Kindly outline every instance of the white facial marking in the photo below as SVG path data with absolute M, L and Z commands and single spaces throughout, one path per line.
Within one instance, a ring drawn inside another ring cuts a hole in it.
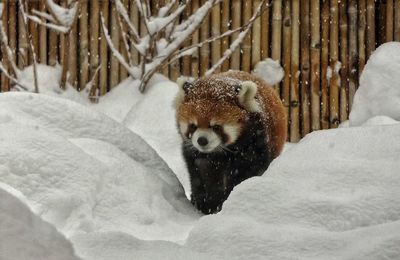
M 221 140 L 219 136 L 210 129 L 197 129 L 194 133 L 192 137 L 192 143 L 195 148 L 202 152 L 207 153 L 211 152 L 221 144 Z M 208 142 L 207 145 L 202 146 L 198 144 L 198 140 L 201 136 L 202 137 L 206 138 Z
M 232 143 L 236 142 L 237 138 L 239 137 L 240 131 L 240 127 L 238 125 L 234 124 L 224 124 L 223 127 L 224 131 L 229 137 L 228 144 L 232 144 Z
M 179 122 L 179 126 L 181 135 L 184 137 L 185 137 L 185 135 L 188 129 L 188 123 L 184 122 Z

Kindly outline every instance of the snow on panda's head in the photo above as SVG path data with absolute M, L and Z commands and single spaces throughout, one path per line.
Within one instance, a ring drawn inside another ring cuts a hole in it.
M 231 144 L 235 143 L 243 131 L 247 120 L 249 112 L 258 112 L 260 108 L 255 99 L 257 88 L 256 83 L 249 81 L 244 82 L 230 78 L 214 78 L 211 76 L 206 78 L 202 78 L 194 82 L 190 82 L 183 80 L 178 80 L 180 91 L 175 101 L 177 112 L 177 120 L 180 133 L 186 144 L 190 144 L 201 152 L 209 153 L 215 151 L 221 151 Z

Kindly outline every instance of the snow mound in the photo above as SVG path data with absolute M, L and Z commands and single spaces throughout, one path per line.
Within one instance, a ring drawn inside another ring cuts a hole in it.
M 284 76 L 284 71 L 279 62 L 274 60 L 270 58 L 268 58 L 265 60 L 257 63 L 252 73 L 257 76 L 261 78 L 269 84 L 272 85 L 278 84 L 283 78 Z
M 374 51 L 368 61 L 360 78 L 360 85 L 354 97 L 354 101 L 349 118 L 351 126 L 358 126 L 374 116 L 386 116 L 398 121 L 400 121 L 400 43 L 396 42 L 390 42 L 382 45 Z
M 268 258 L 275 259 L 400 259 L 400 188 L 399 162 L 400 146 L 400 125 L 391 125 L 356 128 L 347 128 L 315 132 L 307 136 L 297 145 L 292 147 L 275 160 L 263 176 L 251 178 L 235 188 L 226 202 L 220 214 L 203 217 L 192 231 L 185 245 L 192 249 L 218 256 L 222 259 L 263 259 Z
M 0 94 L 0 141 L 0 180 L 22 193 L 27 199 L 34 212 L 53 225 L 65 235 L 70 238 L 76 235 L 89 234 L 93 232 L 122 232 L 140 239 L 183 241 L 199 216 L 186 198 L 182 186 L 169 168 L 151 147 L 138 136 L 123 126 L 102 114 L 70 101 L 43 95 L 16 92 Z M 81 246 L 75 244 L 76 249 Z
M 176 175 L 186 190 L 187 197 L 190 193 L 190 187 L 188 174 L 181 150 L 181 144 L 182 142 L 177 129 L 175 115 L 175 110 L 173 106 L 173 102 L 178 90 L 177 84 L 169 81 L 161 81 L 151 86 L 141 100 L 136 103 L 126 117 L 124 121 L 125 125 L 144 139 L 151 145 L 166 162 Z
M 59 84 L 61 76 L 61 72 L 62 68 L 58 65 L 54 66 L 49 66 L 42 64 L 37 64 L 37 68 L 38 82 L 39 93 L 47 95 L 59 97 L 69 99 L 81 104 L 89 104 L 89 100 L 85 92 L 79 92 L 74 88 L 67 82 L 65 91 L 61 89 Z M 34 82 L 33 65 L 31 65 L 26 67 L 19 73 L 18 78 L 19 82 L 28 89 L 23 91 L 34 92 Z
M 71 243 L 52 226 L 42 220 L 37 216 L 33 214 L 27 206 L 18 199 L 2 188 L 5 184 L 0 184 L 0 259 L 5 260 L 50 260 L 54 259 L 63 260 L 78 260 L 75 254 Z

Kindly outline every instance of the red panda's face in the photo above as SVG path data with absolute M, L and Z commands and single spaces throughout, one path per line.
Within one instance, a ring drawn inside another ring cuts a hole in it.
M 235 143 L 242 132 L 246 121 L 247 114 L 245 110 L 228 102 L 222 102 L 212 101 L 205 99 L 184 102 L 179 105 L 177 111 L 177 120 L 181 136 L 182 136 L 185 141 L 201 152 L 206 153 L 217 151 L 221 151 L 231 144 Z

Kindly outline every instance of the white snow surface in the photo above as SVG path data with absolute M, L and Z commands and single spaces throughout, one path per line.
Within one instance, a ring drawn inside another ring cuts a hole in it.
M 381 103 L 368 101 L 371 107 L 366 116 L 356 124 L 351 122 L 338 129 L 318 131 L 308 135 L 298 144 L 286 145 L 283 154 L 274 161 L 264 175 L 247 180 L 234 189 L 220 213 L 204 217 L 194 210 L 185 196 L 190 193 L 187 171 L 180 152 L 180 139 L 175 123 L 175 112 L 172 105 L 178 87 L 161 76 L 155 77 L 145 96 L 137 91 L 138 82 L 128 79 L 101 99 L 98 105 L 89 104 L 79 92 L 58 95 L 52 83 L 56 78 L 51 68 L 44 67 L 40 80 L 44 94 L 19 93 L 0 93 L 0 259 L 35 259 L 22 256 L 26 252 L 41 259 L 91 259 L 95 260 L 122 259 L 356 259 L 400 259 L 400 159 L 400 136 L 399 111 L 393 108 L 390 113 L 368 113 L 380 109 Z M 397 72 L 389 77 L 383 68 L 373 66 L 375 57 L 381 57 L 379 48 L 367 65 L 363 76 L 377 71 L 383 85 L 391 87 Z M 399 57 L 394 55 L 399 45 L 393 43 L 380 63 L 393 65 L 390 60 Z M 379 96 L 381 101 L 396 98 L 391 90 Z M 366 113 L 353 114 L 353 121 Z M 366 109 L 360 101 L 359 111 Z M 56 252 L 58 258 L 50 258 Z M 15 252 L 22 244 L 24 248 Z
M 278 84 L 283 78 L 284 76 L 284 71 L 279 62 L 274 60 L 270 58 L 268 58 L 263 61 L 258 62 L 255 67 L 252 73 L 257 76 L 261 78 L 269 84 L 272 85 Z
M 371 118 L 377 116 L 386 116 L 398 121 L 400 121 L 400 43 L 396 42 L 390 42 L 382 45 L 373 52 L 364 69 L 360 78 L 360 85 L 354 97 L 354 100 L 349 119 L 351 126 L 359 126 Z
M 10 192 L 11 188 L 3 189 L 7 185 L 0 183 L 0 259 L 5 260 L 51 260 L 55 259 L 62 260 L 76 260 L 80 259 L 75 254 L 71 243 L 51 225 L 42 220 L 41 218 L 31 212 L 29 208 Z

